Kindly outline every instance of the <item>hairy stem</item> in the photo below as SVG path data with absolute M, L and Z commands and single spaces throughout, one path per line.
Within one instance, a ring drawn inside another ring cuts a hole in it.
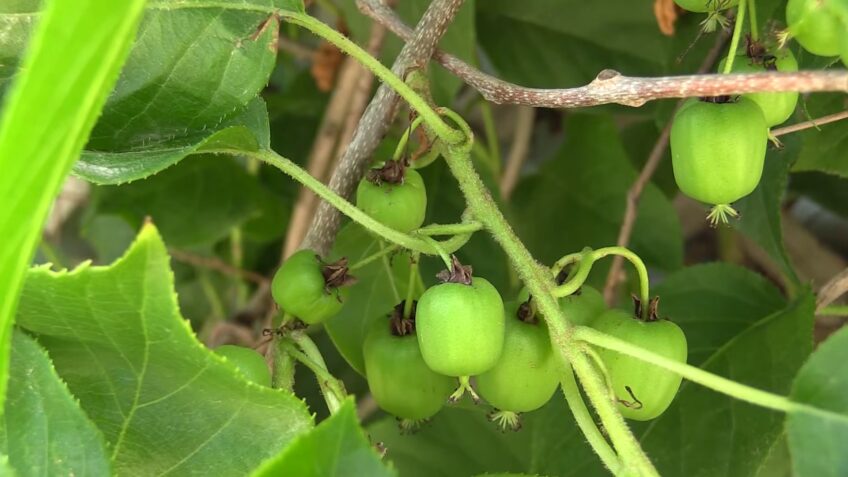
M 581 395 L 572 371 L 569 369 L 562 373 L 561 385 L 565 398 L 578 426 L 583 433 L 590 445 L 605 465 L 611 472 L 616 473 L 621 464 L 615 452 L 611 447 L 598 428 Z
M 750 31 L 752 40 L 757 41 L 759 40 L 758 24 L 756 8 L 756 0 L 748 0 L 748 7 L 750 26 Z
M 729 74 L 732 70 L 732 68 L 742 31 L 746 9 L 746 0 L 740 0 L 738 5 L 733 34 L 731 41 L 723 72 L 723 74 Z

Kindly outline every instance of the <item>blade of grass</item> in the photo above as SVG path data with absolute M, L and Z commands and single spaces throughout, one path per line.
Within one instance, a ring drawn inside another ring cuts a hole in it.
M 0 267 L 0 414 L 2 412 L 7 380 L 11 328 L 22 284 L 51 204 L 73 163 L 78 157 L 128 54 L 146 0 L 53 0 L 47 1 L 16 78 L 8 93 L 0 118 Z

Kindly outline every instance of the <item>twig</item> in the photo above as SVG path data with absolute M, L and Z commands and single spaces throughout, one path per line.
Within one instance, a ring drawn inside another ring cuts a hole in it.
M 590 84 L 580 87 L 560 89 L 545 89 L 529 88 L 506 82 L 484 73 L 449 54 L 436 50 L 433 58 L 465 82 L 476 89 L 489 101 L 500 104 L 517 104 L 537 107 L 558 108 L 584 107 L 613 103 L 636 107 L 655 99 L 731 95 L 755 92 L 794 91 L 803 92 L 848 91 L 848 71 L 841 70 L 825 71 L 803 71 L 790 73 L 772 72 L 767 73 L 722 75 L 718 74 L 705 74 L 647 78 L 629 77 L 612 70 L 602 70 Z M 396 15 L 379 0 L 358 0 L 359 9 L 406 41 L 411 37 L 410 30 Z
M 527 107 L 518 107 L 515 129 L 512 145 L 507 160 L 507 164 L 500 182 L 500 188 L 501 194 L 504 200 L 508 200 L 512 193 L 518 181 L 522 167 L 528 155 L 535 117 L 535 109 Z
M 388 129 L 396 112 L 399 97 L 386 85 L 381 85 L 365 112 L 349 146 L 335 169 L 329 184 L 330 188 L 343 197 L 349 197 L 367 169 L 371 156 Z M 393 72 L 404 78 L 409 70 L 424 67 L 431 57 L 436 45 L 450 24 L 456 12 L 462 4 L 462 0 L 434 0 L 429 6 L 418 25 L 411 40 L 407 42 L 393 65 Z M 304 241 L 301 247 L 312 249 L 322 255 L 327 253 L 334 239 L 339 227 L 341 217 L 339 212 L 325 202 L 321 202 Z
M 848 269 L 845 269 L 834 277 L 819 290 L 816 306 L 817 311 L 820 311 L 838 299 L 839 297 L 848 292 Z
M 771 133 L 775 137 L 784 135 L 814 127 L 816 127 L 833 122 L 848 118 L 848 110 L 836 113 L 811 120 L 802 122 L 795 124 L 772 130 Z
M 617 240 L 617 246 L 624 247 L 628 246 L 636 220 L 638 212 L 638 205 L 643 191 L 654 174 L 668 147 L 672 120 L 665 125 L 652 149 L 646 162 L 638 177 L 629 190 L 627 195 L 625 212 Z M 609 304 L 613 302 L 617 286 L 620 282 L 621 269 L 623 265 L 623 257 L 615 256 L 605 283 L 604 292 L 605 301 Z M 710 70 L 718 58 L 727 40 L 727 34 L 723 33 L 718 38 L 699 68 L 699 72 Z M 680 107 L 683 101 L 679 101 L 676 108 Z
M 271 280 L 255 272 L 238 268 L 231 265 L 216 257 L 208 257 L 169 247 L 168 251 L 171 257 L 178 261 L 199 267 L 217 271 L 223 274 L 231 276 L 236 276 L 241 278 L 261 285 L 268 284 Z

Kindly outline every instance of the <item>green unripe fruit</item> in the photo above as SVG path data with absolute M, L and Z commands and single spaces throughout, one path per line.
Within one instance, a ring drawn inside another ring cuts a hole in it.
M 681 381 L 681 376 L 630 356 L 596 346 L 596 351 L 607 369 L 618 404 L 619 409 L 624 417 L 642 421 L 656 418 L 668 408 L 678 391 Z M 680 363 L 686 363 L 687 355 L 687 340 L 681 329 L 675 324 L 666 320 L 642 321 L 621 310 L 610 310 L 600 316 L 593 325 L 596 330 L 644 348 L 664 357 Z
M 763 92 L 759 93 L 749 93 L 742 96 L 755 102 L 761 109 L 768 127 L 775 126 L 783 123 L 791 116 L 795 109 L 799 95 L 799 92 Z M 751 59 L 744 55 L 737 56 L 734 60 L 732 68 L 732 73 L 758 73 L 768 71 L 793 72 L 798 70 L 798 63 L 789 49 L 778 51 L 773 64 L 774 68 L 767 68 L 762 61 L 758 62 Z M 719 64 L 718 72 L 724 71 L 725 58 Z M 771 64 L 767 60 L 765 64 Z
M 722 10 L 736 6 L 738 4 L 738 0 L 674 0 L 676 4 L 685 10 L 689 11 L 702 13 Z
M 403 172 L 404 176 L 402 182 L 395 184 L 387 182 L 374 183 L 366 178 L 361 181 L 357 189 L 356 200 L 357 206 L 372 218 L 393 229 L 406 233 L 421 227 L 424 221 L 427 203 L 426 190 L 423 180 L 417 171 L 408 168 Z
M 493 368 L 501 353 L 504 339 L 504 313 L 503 302 L 497 290 L 486 279 L 472 276 L 470 285 L 458 283 L 444 283 L 429 288 L 419 299 L 416 317 L 416 330 L 423 358 L 430 368 L 440 374 L 459 377 L 477 375 Z
M 605 301 L 601 293 L 593 287 L 586 285 L 582 285 L 579 292 L 573 294 L 559 299 L 558 301 L 560 308 L 568 321 L 575 325 L 584 326 L 591 326 L 592 322 L 606 309 Z M 519 303 L 526 302 L 529 298 L 529 291 L 523 287 L 518 296 Z
M 786 7 L 786 21 L 789 26 L 789 31 L 805 50 L 820 56 L 834 56 L 840 54 L 841 42 L 846 33 L 845 28 L 838 15 L 837 9 L 845 7 L 838 6 L 836 0 L 789 0 Z
M 322 271 L 325 266 L 314 252 L 310 250 L 301 250 L 289 257 L 275 274 L 272 284 L 272 294 L 275 300 L 283 310 L 310 324 L 318 323 L 334 315 L 339 312 L 348 293 L 347 289 L 327 282 Z
M 517 317 L 518 303 L 508 303 L 506 307 L 507 312 L 503 350 L 499 359 L 493 368 L 477 377 L 477 389 L 480 395 L 494 407 L 502 411 L 527 412 L 540 408 L 551 399 L 559 384 L 559 371 L 556 359 L 552 350 L 550 340 L 546 326 L 540 321 L 529 323 L 523 321 Z
M 271 377 L 269 369 L 263 356 L 253 349 L 234 345 L 223 345 L 213 349 L 214 352 L 223 357 L 237 368 L 249 380 L 257 384 L 268 387 L 271 387 Z
M 393 333 L 389 321 L 377 320 L 366 337 L 363 350 L 366 374 L 369 388 L 377 404 L 385 411 L 401 419 L 420 420 L 430 418 L 438 412 L 456 386 L 454 379 L 434 372 L 425 363 L 421 354 L 417 338 L 414 333 L 398 336 Z
M 762 111 L 751 99 L 739 98 L 736 102 L 716 103 L 697 100 L 688 100 L 676 114 L 671 130 L 670 144 L 674 176 L 681 191 L 693 199 L 716 205 L 729 204 L 751 193 L 758 185 L 763 169 L 768 131 Z

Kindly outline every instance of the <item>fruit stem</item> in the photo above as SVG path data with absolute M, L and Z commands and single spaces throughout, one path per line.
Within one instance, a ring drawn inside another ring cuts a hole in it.
M 416 287 L 415 285 L 419 268 L 420 253 L 413 253 L 410 259 L 410 271 L 407 286 L 407 295 L 404 303 L 403 314 L 403 319 L 409 319 L 412 314 L 413 305 Z
M 607 247 L 595 250 L 593 254 L 595 260 L 611 255 L 617 255 L 629 260 L 636 270 L 639 280 L 641 307 L 642 312 L 640 318 L 646 319 L 649 307 L 650 297 L 650 293 L 649 289 L 650 285 L 648 272 L 646 266 L 639 256 L 630 250 L 623 247 L 614 246 L 612 247 Z
M 582 253 L 575 273 L 564 283 L 553 290 L 553 295 L 558 298 L 568 296 L 576 292 L 583 284 L 586 280 L 596 259 L 591 249 L 587 247 Z
M 767 408 L 785 412 L 788 412 L 799 405 L 792 402 L 786 397 L 766 392 L 711 373 L 690 365 L 672 360 L 635 345 L 587 327 L 578 326 L 574 332 L 573 338 L 607 349 L 627 355 L 670 371 L 700 385 L 738 399 Z
M 411 123 L 401 136 L 399 140 L 393 155 L 392 159 L 396 161 L 400 159 L 404 154 L 410 135 L 422 124 L 423 120 L 423 116 L 417 116 Z
M 364 258 L 353 264 L 348 267 L 349 271 L 353 271 L 363 267 L 384 256 L 389 255 L 394 252 L 401 248 L 397 245 L 392 243 L 392 245 L 381 247 L 380 250 Z
M 388 279 L 390 287 L 393 293 L 395 303 L 400 302 L 401 297 L 396 282 L 394 273 L 389 258 L 385 254 L 381 256 L 382 265 Z M 387 248 L 386 244 L 381 240 L 378 240 L 378 243 L 381 250 Z
M 444 143 L 455 144 L 465 140 L 464 134 L 455 130 L 442 120 L 438 113 L 431 108 L 427 101 L 419 95 L 407 84 L 379 61 L 352 41 L 339 32 L 318 20 L 304 13 L 282 10 L 277 12 L 280 17 L 293 24 L 301 26 L 337 47 L 343 52 L 355 58 L 359 63 L 367 68 L 377 77 L 389 86 L 411 106 Z
M 587 408 L 579 389 L 572 370 L 569 368 L 561 374 L 561 386 L 568 405 L 578 426 L 588 441 L 603 463 L 609 470 L 615 473 L 615 469 L 620 468 L 621 462 L 609 443 L 598 428 L 593 417 Z
M 748 11 L 749 15 L 750 29 L 751 38 L 754 42 L 759 40 L 758 24 L 756 8 L 756 0 L 748 0 Z
M 733 62 L 735 58 L 739 43 L 744 22 L 747 0 L 740 0 L 737 9 L 737 14 L 734 23 L 734 29 L 729 50 L 724 67 L 723 74 L 729 74 L 732 70 Z
M 305 365 L 315 375 L 330 414 L 335 414 L 341 407 L 347 395 L 343 384 L 328 371 L 323 358 L 317 347 L 307 334 L 300 331 L 294 331 L 280 343 L 284 350 L 298 361 Z

